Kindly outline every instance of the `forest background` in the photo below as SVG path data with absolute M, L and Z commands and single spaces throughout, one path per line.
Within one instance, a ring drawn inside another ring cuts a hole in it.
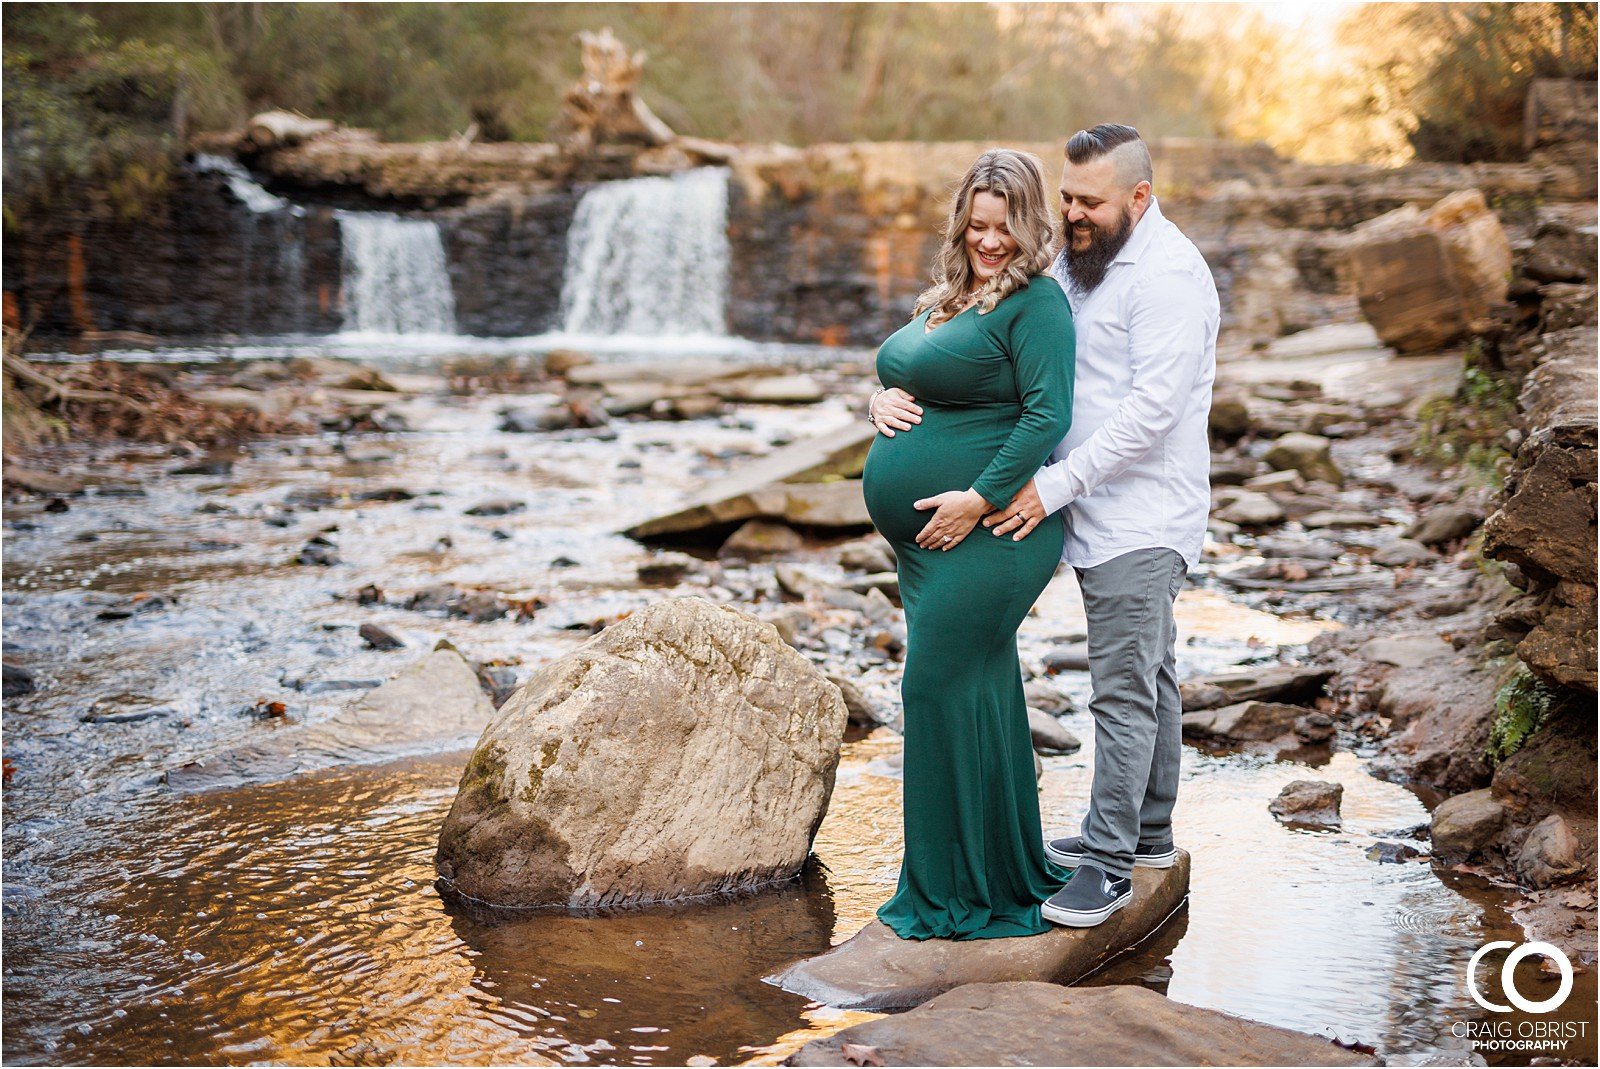
M 1324 4 L 1319 17 L 1292 17 L 1302 5 L 1194 4 L 827 4 L 17 3 L 4 6 L 4 174 L 7 228 L 43 200 L 86 197 L 107 213 L 131 218 L 157 197 L 194 132 L 235 128 L 256 111 L 285 108 L 374 130 L 389 140 L 431 140 L 465 133 L 479 140 L 546 140 L 564 90 L 579 73 L 573 33 L 609 24 L 626 43 L 649 51 L 642 97 L 677 132 L 735 141 L 1048 140 L 1095 121 L 1127 120 L 1154 137 L 1195 136 L 1266 142 L 1282 155 L 1310 162 L 1513 159 L 1521 154 L 1523 97 L 1535 77 L 1595 77 L 1596 5 L 1560 3 Z

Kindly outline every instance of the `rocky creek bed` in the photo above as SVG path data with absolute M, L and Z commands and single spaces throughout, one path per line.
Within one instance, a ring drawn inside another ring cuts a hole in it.
M 749 498 L 663 548 L 623 536 L 803 440 L 859 441 L 870 374 L 852 359 L 800 368 L 609 364 L 460 360 L 452 368 L 387 366 L 377 351 L 360 368 L 336 361 L 264 362 L 162 372 L 210 405 L 304 417 L 304 430 L 216 452 L 186 444 L 75 444 L 9 468 L 6 519 L 6 1050 L 8 1061 L 609 1062 L 771 1062 L 876 1015 L 829 1008 L 761 981 L 856 934 L 892 889 L 898 858 L 898 660 L 905 640 L 888 560 L 827 471 Z M 1456 972 L 1485 940 L 1524 938 L 1515 910 L 1530 908 L 1477 844 L 1466 858 L 1430 857 L 1429 808 L 1457 785 L 1434 776 L 1372 687 L 1375 675 L 1463 676 L 1463 654 L 1429 622 L 1485 611 L 1471 537 L 1492 503 L 1409 461 L 1425 397 L 1457 388 L 1460 355 L 1394 359 L 1363 326 L 1345 324 L 1286 338 L 1258 359 L 1233 353 L 1222 374 L 1214 538 L 1178 609 L 1188 737 L 1177 835 L 1193 857 L 1189 904 L 1153 938 L 1084 982 L 1141 985 L 1185 1003 L 1409 1058 L 1461 1047 L 1451 1023 L 1481 1017 Z M 754 613 L 838 683 L 851 719 L 813 857 L 795 880 L 756 895 L 623 912 L 502 914 L 443 899 L 434 887 L 433 850 L 481 724 L 530 675 L 640 608 L 687 594 Z M 1070 830 L 1086 798 L 1093 747 L 1077 590 L 1063 573 L 1022 628 L 1047 829 Z M 1558 872 L 1538 901 L 1580 948 L 1572 1020 L 1594 1003 L 1592 859 L 1588 881 Z M 1334 816 L 1307 827 L 1291 783 L 1334 784 Z

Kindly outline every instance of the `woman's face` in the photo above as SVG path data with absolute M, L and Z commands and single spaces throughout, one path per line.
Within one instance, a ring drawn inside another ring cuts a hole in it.
M 975 193 L 965 239 L 967 251 L 975 277 L 984 284 L 1004 269 L 1017 252 L 1018 243 L 1010 234 L 1006 224 L 1007 203 L 1004 197 L 988 190 Z

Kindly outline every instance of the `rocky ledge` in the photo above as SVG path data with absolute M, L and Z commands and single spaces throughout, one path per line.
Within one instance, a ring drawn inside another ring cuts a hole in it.
M 980 940 L 903 940 L 877 920 L 850 939 L 818 957 L 802 960 L 765 980 L 786 990 L 837 1008 L 882 1011 L 910 1008 L 962 985 L 1022 980 L 1068 983 L 1084 977 L 1114 957 L 1147 939 L 1183 906 L 1189 889 L 1190 861 L 1187 853 L 1179 850 L 1177 862 L 1168 870 L 1134 869 L 1132 902 L 1105 922 L 1093 928 L 1058 928 L 1038 936 Z M 906 1064 L 974 1064 L 933 1060 Z
M 1177 1003 L 1151 991 L 1130 986 L 1068 988 L 1041 982 L 974 983 L 952 990 L 909 1012 L 852 1026 L 832 1036 L 810 1042 L 782 1064 L 795 1066 L 896 1065 L 1039 1065 L 1071 1066 L 1260 1065 L 1372 1065 L 1374 1060 L 1325 1039 Z

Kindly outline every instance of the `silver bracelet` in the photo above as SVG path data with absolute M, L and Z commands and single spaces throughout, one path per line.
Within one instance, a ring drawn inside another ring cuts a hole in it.
M 869 399 L 867 418 L 868 422 L 877 427 L 878 425 L 873 413 L 873 405 L 880 394 L 886 391 L 887 388 L 880 386 L 872 395 Z

